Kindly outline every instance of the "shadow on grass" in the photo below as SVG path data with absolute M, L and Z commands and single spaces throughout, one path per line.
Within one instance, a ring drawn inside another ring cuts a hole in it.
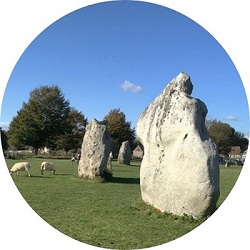
M 108 182 L 115 183 L 130 184 L 140 184 L 140 178 L 131 178 L 115 177 L 114 176 L 108 180 Z
M 32 175 L 32 173 L 30 177 L 26 175 L 21 175 L 13 177 L 15 178 L 52 178 L 49 176 L 36 175 Z
M 55 176 L 72 176 L 72 174 L 58 173 L 56 173 Z
M 129 167 L 133 167 L 140 168 L 140 165 L 135 164 L 131 164 L 127 166 Z
M 58 176 L 72 176 L 72 174 L 69 174 L 59 173 L 57 174 L 51 174 L 45 175 L 47 174 L 41 175 L 31 175 L 31 177 L 40 178 L 52 178 Z
M 29 177 L 34 178 L 51 178 L 51 176 L 35 175 L 32 175 Z

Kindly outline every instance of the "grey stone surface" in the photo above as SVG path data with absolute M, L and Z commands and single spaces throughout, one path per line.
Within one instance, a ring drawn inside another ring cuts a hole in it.
M 130 146 L 129 141 L 124 141 L 121 146 L 119 150 L 118 159 L 118 163 L 128 165 L 130 165 L 131 159 L 132 158 L 132 154 Z
M 112 168 L 112 162 L 113 156 L 112 151 L 111 151 L 108 158 L 107 166 L 107 170 L 110 170 L 111 172 Z
M 86 127 L 86 131 L 83 140 L 81 151 L 81 158 L 79 162 L 78 171 L 78 176 L 83 177 L 93 178 L 98 176 L 102 177 L 106 169 L 110 151 L 111 151 L 111 138 L 107 129 L 107 126 L 100 122 L 94 119 Z
M 189 76 L 185 73 L 181 73 L 169 83 L 163 91 L 145 110 L 141 115 L 138 121 L 136 130 L 138 136 L 144 147 L 144 155 L 141 166 L 140 179 L 140 183 L 142 199 L 147 203 L 159 209 L 163 212 L 170 212 L 179 215 L 186 214 L 198 218 L 211 214 L 216 208 L 216 203 L 219 197 L 219 160 L 217 148 L 209 137 L 205 124 L 205 119 L 207 112 L 207 107 L 201 100 L 191 97 L 193 86 Z

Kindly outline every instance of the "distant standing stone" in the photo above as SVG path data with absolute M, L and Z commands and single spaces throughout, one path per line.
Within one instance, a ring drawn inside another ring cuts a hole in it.
M 119 151 L 118 158 L 118 163 L 123 164 L 130 165 L 131 160 L 132 156 L 132 154 L 130 146 L 129 141 L 123 141 Z
M 112 151 L 111 151 L 108 158 L 107 166 L 107 170 L 112 170 L 112 162 L 113 156 Z
M 205 124 L 205 119 L 207 112 L 207 107 L 201 100 L 191 97 L 193 86 L 189 77 L 186 73 L 181 73 L 169 83 L 163 91 L 146 109 L 141 115 L 137 124 L 137 134 L 144 147 L 144 155 L 141 166 L 140 179 L 141 194 L 143 200 L 163 212 L 170 212 L 174 214 L 181 215 L 186 214 L 198 218 L 209 215 L 215 211 L 218 198 L 220 193 L 219 188 L 219 158 L 217 148 L 209 137 Z
M 86 131 L 83 140 L 81 151 L 81 158 L 79 162 L 78 173 L 79 177 L 86 177 L 93 178 L 98 176 L 102 177 L 106 169 L 109 156 L 111 149 L 111 138 L 107 129 L 107 126 L 100 122 L 95 119 L 86 126 Z

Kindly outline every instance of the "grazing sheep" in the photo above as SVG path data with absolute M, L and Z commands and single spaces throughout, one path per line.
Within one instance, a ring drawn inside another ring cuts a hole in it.
M 76 155 L 71 158 L 72 165 L 79 165 L 79 163 L 81 156 L 81 152 L 79 149 L 78 152 L 75 154 Z
M 27 176 L 31 176 L 29 171 L 30 169 L 30 164 L 27 162 L 21 162 L 14 164 L 12 168 L 10 170 L 10 174 L 16 173 L 17 177 L 19 175 L 19 171 L 23 171 L 26 170 L 27 172 Z
M 41 167 L 41 173 L 43 176 L 43 172 L 47 170 L 47 171 L 51 171 L 49 172 L 55 174 L 55 170 L 56 171 L 54 167 L 53 163 L 49 162 L 42 162 Z
M 76 160 L 77 162 L 77 159 L 74 155 L 71 159 L 72 165 L 77 165 Z

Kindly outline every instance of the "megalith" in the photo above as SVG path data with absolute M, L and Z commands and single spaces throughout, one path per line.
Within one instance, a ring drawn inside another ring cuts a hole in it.
M 149 204 L 163 212 L 169 212 L 178 215 L 187 215 L 198 218 L 212 214 L 216 208 L 216 204 L 220 194 L 219 185 L 219 160 L 217 147 L 209 137 L 205 124 L 205 119 L 207 112 L 207 107 L 201 100 L 191 97 L 193 87 L 189 75 L 185 73 L 181 73 L 171 81 L 162 92 L 145 110 L 140 116 L 137 124 L 136 131 L 139 138 L 144 147 L 144 155 L 141 166 L 140 175 L 140 184 L 142 199 Z
M 113 157 L 112 150 L 109 155 L 107 165 L 107 169 L 108 171 L 112 171 L 112 161 Z
M 123 141 L 119 150 L 118 159 L 118 163 L 128 165 L 130 165 L 131 160 L 132 156 L 132 154 L 129 141 L 124 141 L 124 143 Z
M 107 126 L 101 122 L 99 122 L 94 118 L 86 127 L 86 131 L 83 140 L 81 150 L 81 157 L 78 168 L 78 173 L 79 177 L 86 177 L 91 178 L 98 177 L 102 177 L 106 170 L 107 165 L 109 156 L 111 149 L 111 138 L 107 129 Z

